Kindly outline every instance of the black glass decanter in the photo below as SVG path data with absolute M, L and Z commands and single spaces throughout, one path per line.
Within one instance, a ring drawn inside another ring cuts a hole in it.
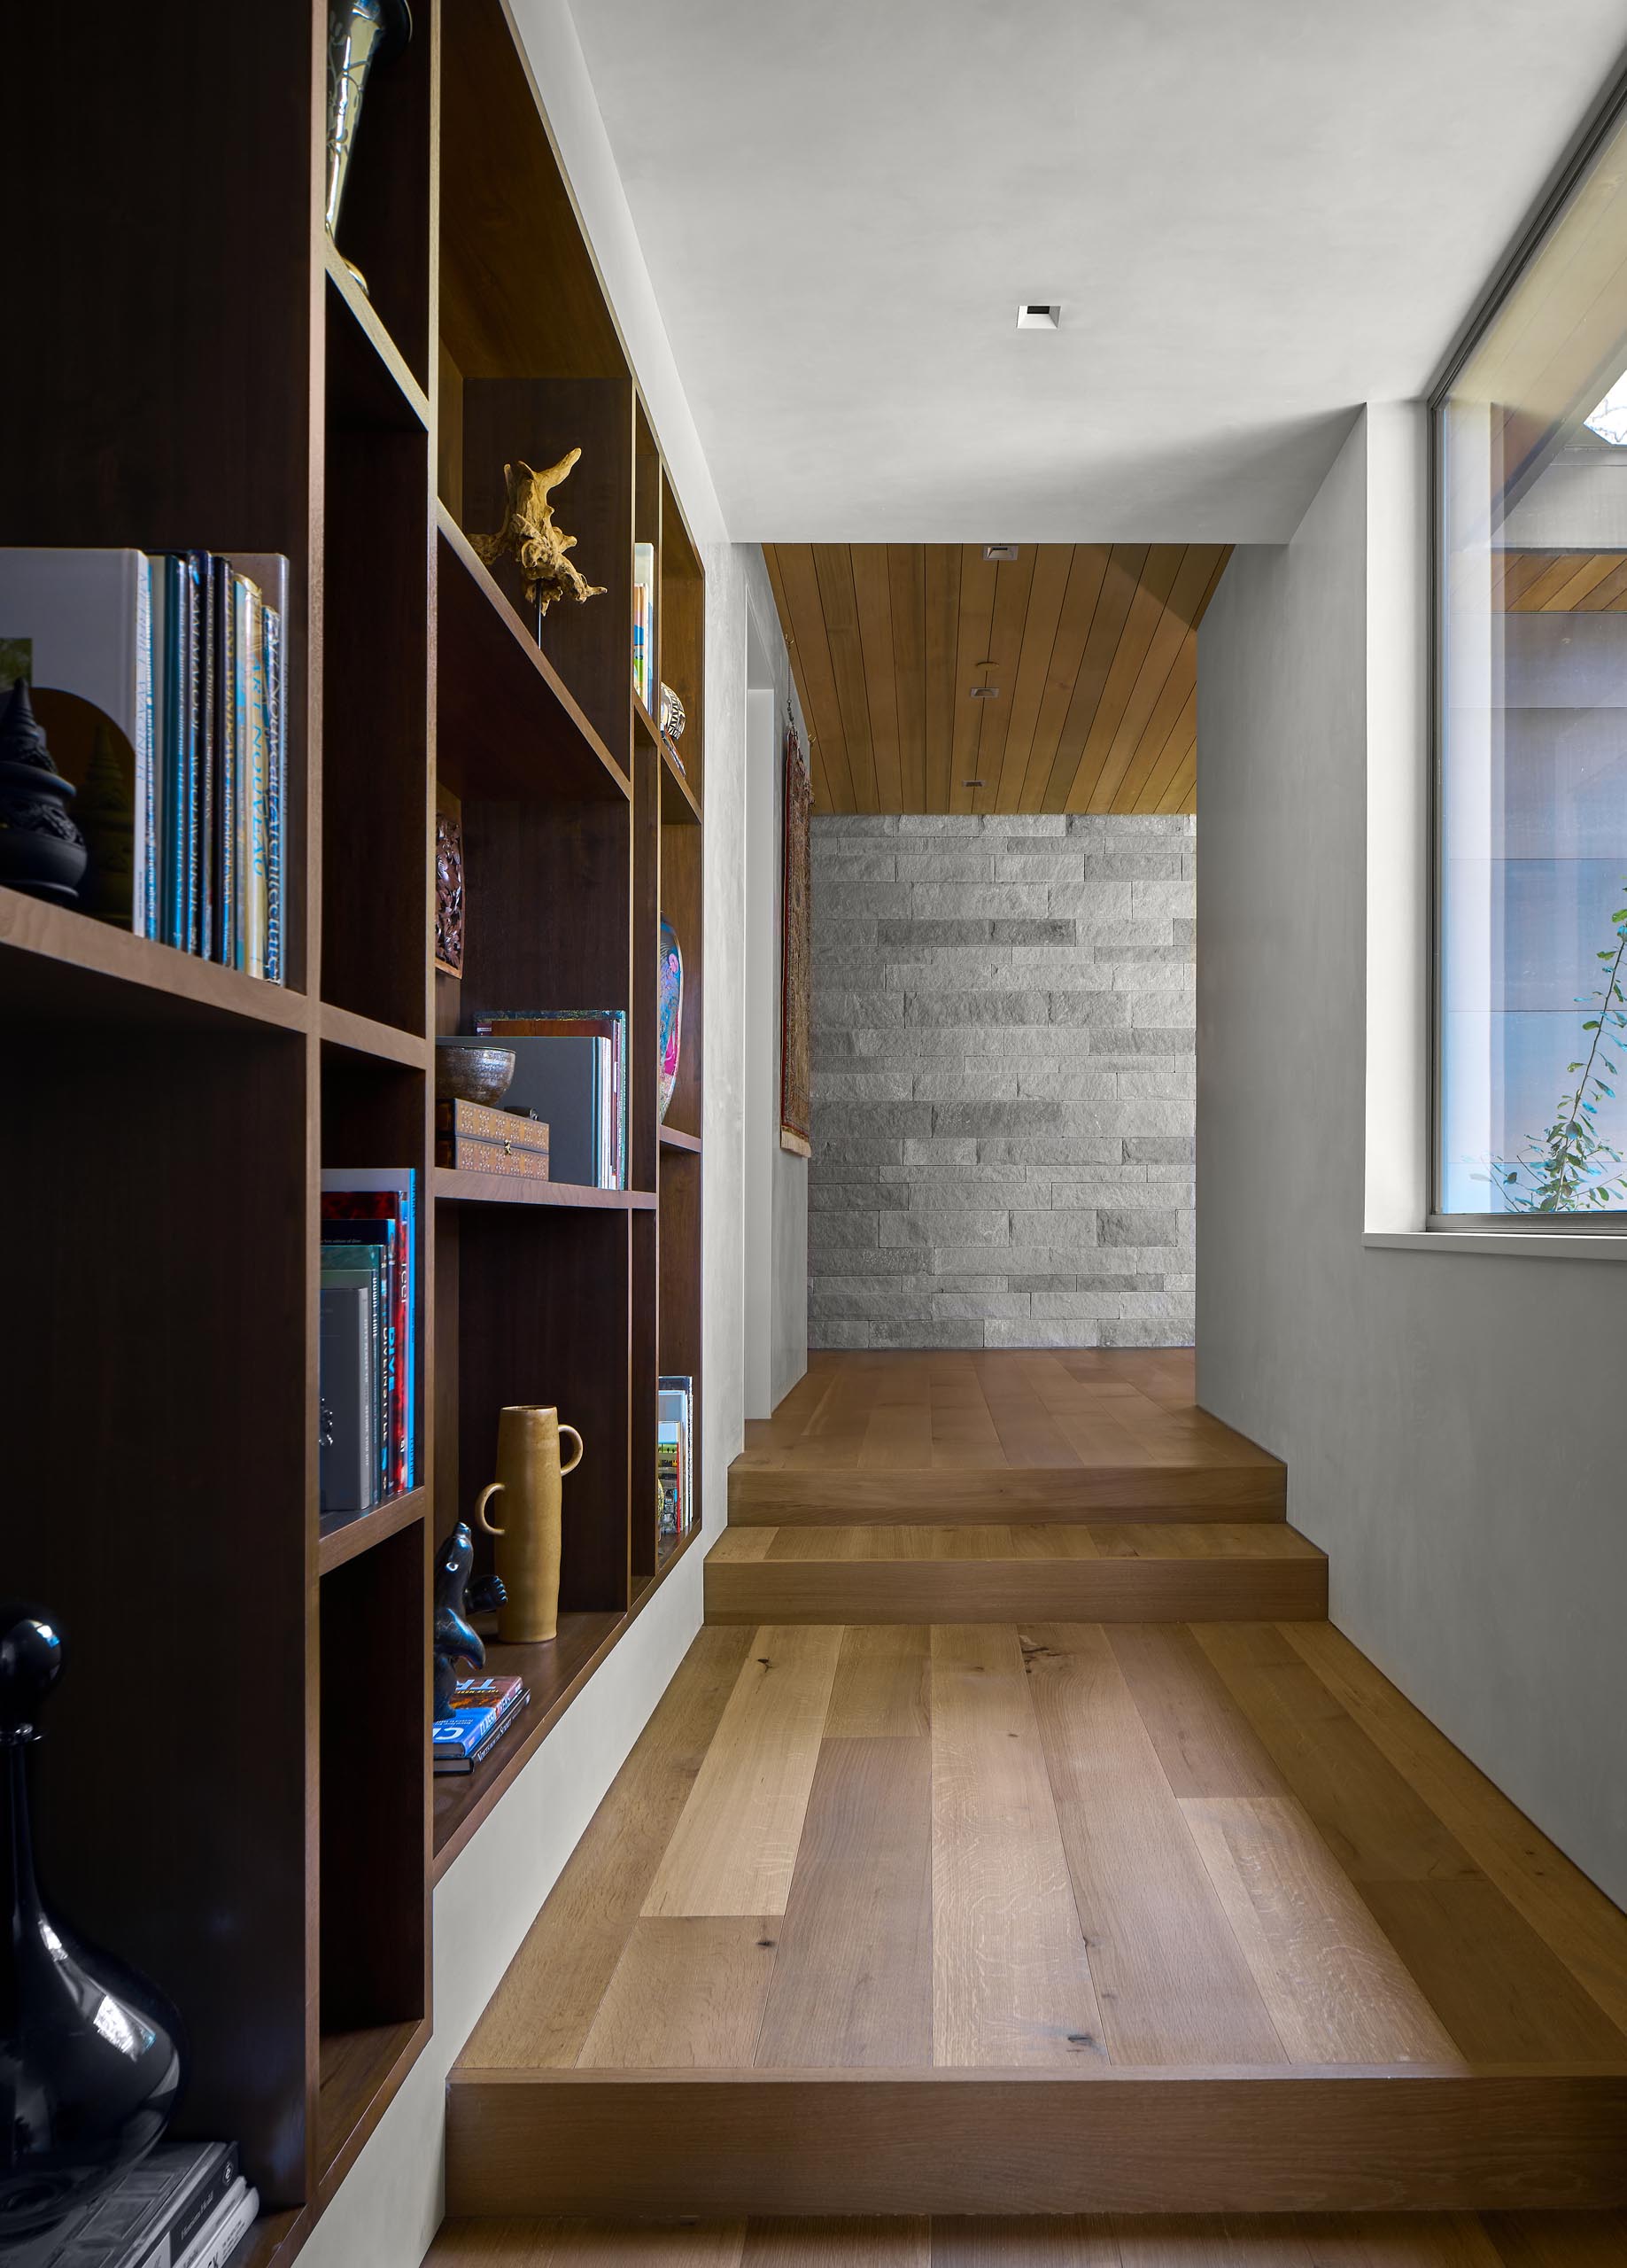
M 6 1780 L 0 1831 L 0 1891 L 6 1913 L 6 1938 L 0 1949 L 0 2257 L 10 2241 L 50 2227 L 144 2155 L 165 2131 L 183 2085 L 185 2056 L 178 2022 L 155 1989 L 112 1956 L 78 1939 L 42 1899 L 35 1872 L 29 1806 L 28 1767 L 43 1698 L 62 1668 L 63 1643 L 54 1619 L 34 1609 L 0 1605 L 0 1766 Z

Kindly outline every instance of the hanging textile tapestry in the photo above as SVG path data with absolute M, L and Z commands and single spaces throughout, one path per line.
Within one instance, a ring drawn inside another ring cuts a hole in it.
M 811 967 L 810 781 L 794 725 L 787 719 L 785 746 L 781 965 L 782 980 L 780 1147 L 806 1157 L 810 1154 L 810 1017 Z

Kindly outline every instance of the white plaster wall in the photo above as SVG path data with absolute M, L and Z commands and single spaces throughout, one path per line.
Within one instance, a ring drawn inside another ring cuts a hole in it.
M 1204 856 L 1198 880 L 1198 1389 L 1204 1405 L 1289 1461 L 1290 1518 L 1330 1553 L 1333 1619 L 1612 1896 L 1627 1901 L 1627 1783 L 1621 1770 L 1627 1672 L 1620 1621 L 1627 1580 L 1620 1430 L 1623 1272 L 1611 1260 L 1491 1256 L 1366 1242 L 1367 1229 L 1422 1229 L 1421 1004 L 1427 997 L 1422 411 L 1389 405 L 1360 418 L 1290 544 L 1237 551 L 1199 633 L 1198 732 Z
M 706 1535 L 713 1539 L 726 1518 L 726 1467 L 741 1443 L 744 1400 L 744 1273 L 742 1220 L 745 698 L 748 572 L 757 552 L 730 544 L 653 295 L 564 0 L 515 0 L 515 11 L 562 157 L 708 575 L 706 858 L 702 1491 Z M 437 1889 L 434 1899 L 434 2035 L 302 2253 L 302 2268 L 410 2268 L 422 2258 L 442 2216 L 445 2077 L 538 1908 L 701 1625 L 701 1551 L 688 1555 L 554 1730 Z

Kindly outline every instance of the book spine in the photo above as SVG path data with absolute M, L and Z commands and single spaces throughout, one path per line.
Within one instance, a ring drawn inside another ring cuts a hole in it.
M 136 705 L 134 824 L 134 855 L 131 919 L 133 932 L 143 938 L 153 936 L 152 897 L 154 873 L 154 740 L 152 559 L 140 555 L 136 581 Z
M 190 555 L 174 554 L 169 561 L 174 602 L 167 629 L 170 664 L 169 731 L 171 742 L 171 773 L 167 788 L 167 942 L 178 950 L 190 951 L 191 927 L 190 882 L 196 779 L 196 700 L 198 598 L 196 569 Z
M 213 807 L 209 832 L 211 851 L 207 897 L 213 911 L 209 955 L 224 967 L 234 967 L 241 912 L 241 878 L 237 864 L 236 831 L 239 756 L 236 701 L 237 625 L 235 579 L 229 560 L 217 557 L 212 562 L 212 585 L 214 620 L 214 668 Z
M 238 2145 L 232 2143 L 222 2148 L 219 2158 L 190 2191 L 184 2191 L 173 2201 L 174 2210 L 164 2227 L 151 2235 L 145 2250 L 123 2264 L 123 2268 L 166 2268 L 166 2263 L 179 2263 L 236 2188 L 241 2188 Z
M 285 792 L 282 617 L 276 609 L 267 606 L 262 611 L 265 725 L 267 747 L 266 830 L 267 902 L 266 977 L 275 983 L 284 983 L 284 928 L 286 915 L 284 879 Z
M 264 728 L 262 610 L 259 588 L 245 579 L 238 579 L 237 702 L 240 735 L 240 785 L 236 817 L 239 870 L 244 881 L 244 916 L 238 936 L 236 966 L 256 978 L 264 976 L 267 896 L 265 812 L 267 760 Z
M 209 959 L 213 938 L 213 905 L 210 884 L 214 767 L 214 618 L 213 563 L 206 553 L 192 553 L 194 586 L 192 744 L 187 835 L 187 951 Z
M 242 2195 L 221 2219 L 218 2227 L 201 2233 L 189 2249 L 175 2261 L 174 2268 L 224 2268 L 259 2216 L 260 2202 L 258 2190 L 245 2186 Z

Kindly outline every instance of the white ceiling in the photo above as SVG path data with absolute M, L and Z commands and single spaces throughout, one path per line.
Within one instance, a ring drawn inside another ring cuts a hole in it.
M 732 536 L 742 540 L 1282 540 L 1290 534 L 1361 401 L 1419 392 L 1627 42 L 1623 0 L 576 0 L 578 32 L 653 282 Z M 1018 302 L 1061 299 L 1059 332 L 1016 332 Z

